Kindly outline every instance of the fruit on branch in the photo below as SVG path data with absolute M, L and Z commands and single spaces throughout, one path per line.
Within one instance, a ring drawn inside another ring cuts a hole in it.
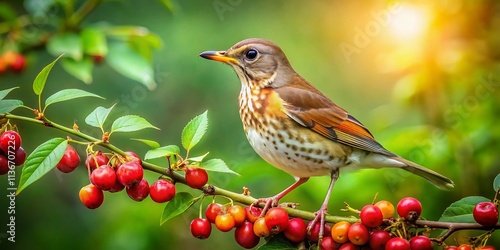
M 148 182 L 144 179 L 141 180 L 141 181 L 136 184 L 132 186 L 128 186 L 126 187 L 126 191 L 129 197 L 134 200 L 139 202 L 143 200 L 148 197 L 149 193 L 149 186 Z
M 349 229 L 351 225 L 349 222 L 345 221 L 341 221 L 334 224 L 331 229 L 331 235 L 333 240 L 338 243 L 344 243 L 348 241 L 349 241 L 348 236 Z
M 422 211 L 422 206 L 420 202 L 416 199 L 412 197 L 405 197 L 398 202 L 397 207 L 397 212 L 400 217 L 404 218 L 409 221 L 416 221 L 419 217 Z
M 460 250 L 472 250 L 472 247 L 470 245 L 466 244 L 462 244 L 455 249 Z
M 306 238 L 311 242 L 318 242 L 319 240 L 320 224 L 322 223 L 314 223 L 316 224 L 312 225 L 310 232 L 307 232 L 306 234 Z M 330 224 L 325 224 L 324 227 L 324 235 L 331 235 L 332 233 L 332 229 Z M 313 221 L 309 221 L 306 226 L 308 229 Z
M 80 189 L 79 193 L 79 197 L 81 201 L 87 208 L 92 209 L 98 208 L 103 202 L 104 200 L 104 195 L 102 190 L 92 184 L 88 184 Z
M 373 250 L 384 250 L 386 244 L 391 238 L 390 234 L 387 231 L 383 230 L 379 229 L 381 230 L 376 230 L 371 232 L 370 234 L 369 245 Z
M 284 231 L 284 236 L 290 241 L 295 243 L 302 242 L 306 237 L 307 232 L 306 225 L 303 219 L 299 218 L 293 218 L 289 220 L 285 230 Z
M 205 217 L 207 218 L 210 223 L 215 223 L 216 216 L 220 213 L 223 207 L 224 206 L 218 203 L 212 203 L 208 205 L 205 212 Z
M 395 213 L 395 209 L 394 205 L 390 202 L 385 200 L 383 200 L 376 202 L 374 205 L 380 209 L 383 215 L 383 219 L 386 219 L 393 218 Z
M 93 184 L 97 187 L 103 190 L 108 190 L 114 187 L 116 180 L 116 175 L 115 170 L 111 167 L 107 165 L 102 165 L 93 171 L 92 171 L 90 179 L 92 184 Z
M 14 165 L 16 166 L 20 166 L 20 165 L 24 164 L 24 163 L 26 159 L 26 153 L 23 147 L 19 147 L 19 148 L 15 153 Z
M 0 137 L 0 175 L 7 174 L 12 166 L 19 166 L 25 163 L 26 157 L 26 152 L 21 146 L 22 139 L 18 133 L 12 130 L 6 130 Z
M 122 164 L 117 168 L 116 173 L 118 179 L 120 183 L 126 187 L 130 187 L 133 186 L 138 183 L 143 179 L 143 176 L 144 172 L 142 167 L 139 163 L 138 161 L 130 161 Z
M 340 245 L 340 244 L 335 242 L 330 236 L 327 236 L 323 238 L 320 245 L 319 244 L 319 249 L 322 250 L 332 250 L 339 249 Z
M 253 233 L 259 237 L 264 238 L 270 236 L 271 232 L 270 231 L 266 225 L 266 222 L 264 217 L 259 217 L 253 224 Z
M 252 223 L 254 223 L 259 217 L 262 212 L 262 208 L 254 206 L 246 206 L 245 208 L 246 216 L 247 220 Z
M 208 173 L 203 169 L 193 167 L 189 167 L 186 169 L 186 173 L 185 177 L 187 185 L 191 187 L 192 188 L 198 189 L 203 187 L 208 181 Z
M 361 221 L 365 226 L 373 228 L 381 225 L 383 221 L 383 214 L 379 208 L 380 207 L 378 207 L 374 205 L 366 205 L 361 209 L 360 216 Z
M 13 51 L 9 50 L 10 51 L 6 51 L 3 55 L 0 55 L 0 73 L 4 73 L 5 72 L 7 68 L 11 70 L 16 73 L 20 73 L 21 72 L 25 69 L 26 65 L 26 61 L 25 57 L 21 54 L 17 53 Z
M 100 151 L 98 151 L 94 154 L 88 154 L 85 162 L 85 166 L 90 169 L 91 172 L 99 166 L 108 164 L 109 158 L 104 154 Z
M 171 182 L 167 180 L 163 179 L 159 179 L 153 183 L 150 188 L 150 196 L 152 200 L 158 203 L 163 203 L 169 201 L 175 196 L 176 190 L 175 185 Z
M 266 212 L 265 219 L 266 225 L 272 234 L 277 234 L 285 230 L 288 224 L 289 219 L 288 212 L 284 209 L 280 207 L 273 207 Z
M 123 191 L 122 190 L 126 187 L 120 183 L 118 179 L 119 178 L 115 178 L 115 182 L 113 186 L 108 190 L 106 190 L 112 193 Z M 116 171 L 115 172 L 116 174 Z
M 235 227 L 235 221 L 232 215 L 228 213 L 223 213 L 218 215 L 217 215 L 215 220 L 215 224 L 218 229 L 223 232 L 227 232 L 231 230 L 231 229 Z M 253 233 L 253 229 L 252 227 L 252 231 Z
M 77 168 L 80 163 L 80 157 L 74 147 L 68 144 L 66 149 L 61 159 L 56 166 L 58 170 L 64 173 L 69 173 L 73 171 Z
M 361 223 L 357 222 L 358 223 L 353 223 L 350 227 L 348 233 L 348 237 L 349 241 L 356 245 L 363 245 L 368 242 L 369 238 L 369 232 L 365 225 Z
M 24 56 L 20 54 L 15 54 L 14 58 L 10 65 L 10 69 L 14 72 L 18 73 L 22 72 L 25 68 L 26 62 L 26 60 Z
M 410 244 L 407 240 L 402 238 L 397 237 L 395 238 L 391 238 L 386 244 L 385 249 L 388 250 L 410 250 Z
M 92 55 L 91 58 L 92 56 L 92 60 L 95 64 L 99 64 L 103 62 L 104 60 L 104 56 L 102 55 Z
M 0 175 L 4 175 L 8 173 L 9 169 L 9 164 L 8 160 L 6 156 L 2 154 L 0 154 Z
M 243 224 L 243 223 L 246 219 L 246 214 L 244 208 L 239 205 L 232 205 L 234 206 L 230 206 L 227 210 L 227 213 L 231 214 L 235 221 L 235 226 L 239 226 Z
M 499 217 L 499 213 L 498 208 L 496 204 L 492 202 L 480 202 L 474 207 L 473 211 L 473 215 L 474 219 L 477 223 L 487 227 L 490 226 L 494 226 L 498 221 Z
M 251 222 L 245 221 L 242 225 L 236 228 L 234 232 L 234 236 L 237 243 L 244 248 L 249 249 L 254 248 L 259 242 L 260 238 L 254 234 L 253 229 L 253 225 Z
M 410 242 L 410 248 L 413 250 L 433 250 L 433 245 L 431 241 L 427 236 L 419 235 L 420 236 L 416 236 L 410 239 L 409 244 Z
M 354 244 L 350 242 L 348 242 L 343 244 L 337 249 L 342 250 L 359 250 L 359 247 Z
M 12 130 L 8 130 L 3 133 L 0 137 L 0 148 L 7 156 L 10 152 L 14 152 L 18 150 L 21 146 L 22 140 L 20 136 L 17 132 Z
M 206 239 L 210 236 L 212 228 L 211 224 L 207 219 L 203 218 L 197 218 L 191 221 L 190 228 L 191 234 L 195 237 L 199 239 Z

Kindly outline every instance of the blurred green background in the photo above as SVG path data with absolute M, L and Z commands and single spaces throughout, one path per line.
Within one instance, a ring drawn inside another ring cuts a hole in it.
M 147 147 L 128 138 L 156 139 L 163 145 L 180 144 L 180 134 L 184 125 L 194 116 L 209 109 L 209 131 L 193 154 L 210 151 L 210 157 L 224 159 L 241 177 L 219 174 L 210 174 L 210 183 L 238 192 L 244 186 L 248 187 L 254 197 L 266 197 L 275 194 L 293 182 L 292 177 L 270 166 L 255 154 L 246 140 L 238 113 L 237 100 L 240 84 L 231 67 L 201 59 L 197 55 L 204 50 L 224 50 L 243 39 L 253 37 L 266 38 L 279 44 L 296 70 L 324 93 L 366 125 L 380 142 L 393 152 L 442 173 L 455 181 L 456 187 L 451 193 L 439 190 L 421 178 L 396 170 L 366 170 L 342 174 L 334 189 L 329 208 L 330 214 L 347 215 L 340 211 L 344 201 L 357 208 L 372 202 L 374 196 L 396 203 L 401 197 L 414 196 L 422 201 L 424 218 L 436 221 L 448 205 L 464 196 L 477 195 L 493 198 L 492 180 L 500 171 L 500 129 L 498 122 L 500 111 L 500 1 L 460 1 L 251 1 L 247 0 L 175 1 L 171 12 L 158 1 L 107 1 L 91 13 L 84 23 L 104 21 L 118 25 L 140 25 L 157 34 L 163 41 L 163 47 L 153 54 L 155 78 L 159 86 L 151 92 L 141 84 L 120 75 L 104 63 L 94 69 L 94 83 L 87 85 L 67 74 L 59 64 L 54 67 L 45 90 L 46 96 L 64 88 L 79 88 L 104 96 L 106 100 L 77 100 L 63 104 L 55 104 L 47 114 L 54 121 L 70 127 L 75 119 L 82 131 L 98 137 L 99 131 L 84 124 L 84 118 L 98 105 L 108 107 L 116 103 L 114 115 L 137 114 L 146 118 L 162 131 L 146 130 L 131 134 L 116 134 L 112 141 L 121 148 L 135 151 L 143 157 Z M 90 210 L 81 205 L 78 196 L 79 189 L 88 182 L 86 171 L 82 168 L 71 174 L 62 174 L 54 170 L 23 192 L 16 200 L 16 244 L 9 244 L 4 236 L 5 227 L 0 231 L 1 249 L 24 249 L 238 249 L 231 233 L 221 233 L 214 227 L 210 238 L 202 241 L 191 237 L 188 223 L 198 215 L 198 205 L 160 227 L 159 219 L 164 206 L 147 199 L 140 203 L 130 200 L 124 192 L 116 194 L 106 193 L 104 204 L 96 210 Z M 9 74 L 0 76 L 1 89 L 17 86 L 22 87 L 9 96 L 21 99 L 29 106 L 36 106 L 36 98 L 30 85 L 37 73 L 54 58 L 42 49 L 28 52 L 28 69 L 22 74 Z M 323 200 L 329 180 L 327 176 L 312 179 L 282 200 L 300 202 L 302 209 L 316 211 Z M 37 145 L 54 136 L 65 137 L 63 133 L 18 121 L 25 151 L 31 152 Z M 7 224 L 6 175 L 0 178 L 0 225 Z M 465 238 L 478 232 L 459 232 L 449 239 L 464 243 Z M 490 241 L 491 245 L 500 245 L 500 235 L 496 232 Z M 6 1 L 22 11 L 22 1 Z M 158 176 L 149 172 L 146 177 L 151 184 Z M 199 194 L 178 184 L 177 189 Z M 82 156 L 86 148 L 77 147 Z M 225 199 L 217 198 L 217 202 L 226 203 Z

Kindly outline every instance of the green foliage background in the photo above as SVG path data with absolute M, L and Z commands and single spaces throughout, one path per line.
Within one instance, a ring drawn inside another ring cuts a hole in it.
M 394 3 L 404 5 L 411 2 L 376 1 L 366 2 L 340 1 L 224 1 L 175 1 L 171 13 L 158 1 L 127 1 L 108 1 L 91 13 L 84 23 L 101 21 L 121 25 L 142 25 L 159 35 L 163 41 L 163 47 L 153 55 L 157 88 L 153 91 L 118 74 L 104 63 L 94 69 L 94 83 L 87 85 L 67 74 L 58 63 L 51 72 L 45 93 L 49 95 L 63 88 L 78 88 L 101 95 L 108 100 L 76 100 L 66 105 L 55 104 L 47 114 L 53 120 L 70 127 L 75 119 L 83 132 L 99 137 L 99 131 L 84 124 L 84 118 L 98 105 L 108 107 L 117 102 L 114 115 L 139 114 L 161 129 L 114 136 L 114 143 L 127 150 L 133 150 L 143 156 L 147 149 L 143 144 L 129 140 L 129 137 L 156 139 L 163 145 L 179 144 L 182 127 L 194 116 L 209 109 L 209 131 L 196 150 L 201 154 L 209 150 L 211 157 L 224 159 L 232 169 L 240 173 L 242 177 L 211 173 L 209 182 L 237 192 L 245 185 L 255 197 L 266 197 L 276 193 L 293 182 L 293 178 L 264 162 L 253 152 L 244 135 L 238 114 L 237 97 L 241 85 L 230 67 L 200 59 L 197 54 L 206 50 L 224 50 L 240 40 L 251 37 L 267 38 L 280 45 L 298 72 L 366 125 L 380 142 L 395 153 L 442 173 L 455 181 L 457 187 L 451 192 L 440 191 L 421 178 L 396 170 L 364 170 L 342 174 L 334 189 L 329 209 L 330 214 L 345 215 L 340 210 L 344 201 L 357 208 L 372 202 L 374 195 L 394 203 L 406 195 L 420 198 L 424 208 L 423 215 L 428 220 L 437 220 L 448 205 L 464 196 L 477 195 L 493 198 L 492 180 L 500 171 L 499 155 L 500 69 L 500 3 L 496 1 L 420 1 L 415 5 L 427 10 L 429 22 L 427 28 L 417 39 L 397 38 L 377 13 L 388 12 Z M 54 171 L 23 192 L 16 200 L 16 244 L 8 244 L 3 234 L 7 230 L 0 230 L 0 245 L 15 249 L 237 249 L 232 233 L 220 233 L 214 226 L 211 238 L 203 241 L 195 239 L 189 234 L 189 222 L 198 215 L 198 205 L 160 227 L 159 220 L 164 205 L 156 204 L 149 199 L 139 203 L 130 200 L 125 193 L 107 194 L 104 203 L 98 210 L 89 210 L 80 204 L 77 191 L 88 182 L 86 171 L 82 168 L 72 174 L 64 174 Z M 11 97 L 22 99 L 28 106 L 36 106 L 36 99 L 31 88 L 32 81 L 41 68 L 55 59 L 42 50 L 28 52 L 29 67 L 22 75 L 0 75 L 0 88 L 22 86 Z M 312 179 L 283 200 L 301 202 L 301 208 L 313 211 L 319 209 L 330 178 L 318 177 Z M 23 138 L 23 147 L 29 152 L 42 142 L 54 136 L 65 137 L 62 133 L 26 123 L 17 123 Z M 6 181 L 0 181 L 0 225 L 7 224 Z M 341 47 L 348 44 L 358 49 L 348 57 Z M 360 46 L 355 45 L 360 31 L 369 38 Z M 472 232 L 461 232 L 452 237 L 461 242 Z M 500 236 L 497 231 L 490 242 L 500 246 Z M 7 1 L 22 12 L 22 1 Z M 152 183 L 158 176 L 149 172 L 145 177 Z M 366 35 L 370 25 L 380 28 Z M 179 191 L 195 192 L 178 184 Z M 85 148 L 79 146 L 78 150 L 83 156 Z

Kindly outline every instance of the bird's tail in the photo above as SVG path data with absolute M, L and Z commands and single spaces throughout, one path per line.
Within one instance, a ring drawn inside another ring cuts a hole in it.
M 403 163 L 407 166 L 401 168 L 405 170 L 422 177 L 433 184 L 437 187 L 444 190 L 451 190 L 454 186 L 454 182 L 448 178 L 436 172 L 419 165 L 415 163 L 400 157 L 394 157 L 393 159 Z

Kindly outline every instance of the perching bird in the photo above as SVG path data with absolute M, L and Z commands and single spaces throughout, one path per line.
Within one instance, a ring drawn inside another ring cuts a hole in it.
M 331 182 L 323 204 L 317 213 L 312 225 L 319 220 L 324 225 L 325 214 L 332 188 L 339 175 L 339 170 L 345 167 L 355 168 L 400 168 L 420 176 L 442 189 L 448 189 L 454 186 L 453 182 L 444 176 L 410 161 L 402 158 L 386 149 L 374 139 L 373 135 L 354 117 L 323 94 L 295 71 L 279 46 L 267 40 L 254 38 L 241 41 L 225 51 L 206 51 L 199 55 L 204 58 L 229 64 L 233 67 L 241 82 L 241 90 L 239 96 L 239 112 L 247 138 L 255 151 L 270 164 L 296 177 L 296 182 L 275 196 L 258 200 L 265 202 L 264 211 L 271 206 L 275 206 L 281 198 L 313 176 L 331 175 Z M 319 234 L 322 235 L 323 225 Z

